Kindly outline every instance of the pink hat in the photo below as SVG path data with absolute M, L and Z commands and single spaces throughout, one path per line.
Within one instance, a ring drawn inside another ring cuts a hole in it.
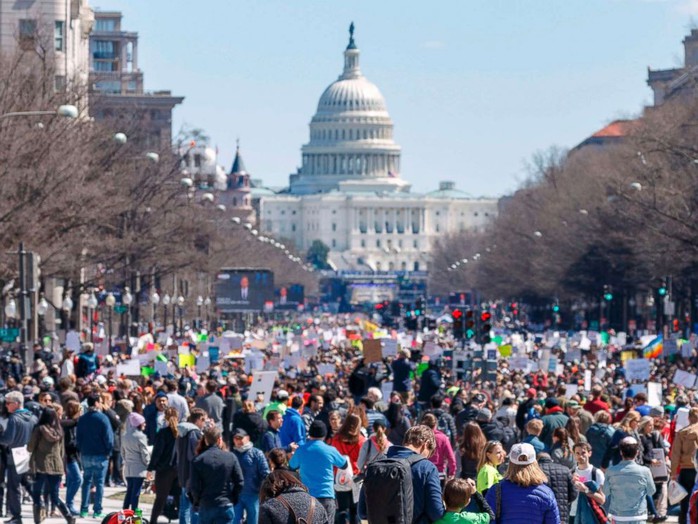
M 127 423 L 132 427 L 139 427 L 143 424 L 145 423 L 145 418 L 137 412 L 133 412 L 128 415 Z

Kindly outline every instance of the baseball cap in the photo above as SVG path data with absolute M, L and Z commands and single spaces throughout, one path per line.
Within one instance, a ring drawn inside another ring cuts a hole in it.
M 289 393 L 285 390 L 282 389 L 278 391 L 276 396 L 278 400 L 284 399 L 288 399 L 289 397 Z
M 536 455 L 535 450 L 531 444 L 525 443 L 518 443 L 513 445 L 509 454 L 510 462 L 517 465 L 528 465 L 534 463 L 536 460 Z
M 472 398 L 472 402 L 479 403 L 483 403 L 487 401 L 486 396 L 482 393 L 476 393 Z
M 248 436 L 248 433 L 242 428 L 236 428 L 233 433 L 233 437 L 243 437 Z
M 492 415 L 491 411 L 487 408 L 481 408 L 477 413 L 475 419 L 478 422 L 487 422 L 491 420 L 492 416 Z
M 535 388 L 529 388 L 526 393 L 528 397 L 533 398 L 536 396 L 537 392 Z

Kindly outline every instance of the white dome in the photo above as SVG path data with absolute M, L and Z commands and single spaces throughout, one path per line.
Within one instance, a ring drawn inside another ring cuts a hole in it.
M 317 109 L 317 114 L 326 113 L 334 113 L 350 111 L 372 111 L 387 112 L 385 100 L 377 86 L 363 77 L 358 78 L 340 79 L 328 86 L 320 98 Z

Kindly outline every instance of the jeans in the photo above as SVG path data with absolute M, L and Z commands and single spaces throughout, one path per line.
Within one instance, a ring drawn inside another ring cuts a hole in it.
M 43 497 L 44 486 L 46 486 L 51 503 L 56 507 L 60 508 L 64 506 L 62 501 L 59 498 L 59 487 L 62 476 L 60 475 L 52 475 L 40 473 L 36 473 L 34 476 L 34 482 L 31 495 L 35 506 L 45 507 Z
M 186 489 L 182 487 L 182 491 L 180 496 L 179 517 L 179 524 L 198 524 L 199 520 L 198 512 L 195 511 L 194 508 L 186 494 Z
M 695 469 L 691 468 L 682 468 L 679 473 L 678 482 L 690 494 L 695 483 L 696 473 Z M 686 496 L 681 500 L 679 518 L 679 524 L 686 524 L 687 520 L 687 514 L 690 500 L 690 496 Z
M 140 491 L 144 481 L 144 477 L 126 477 L 127 486 L 126 495 L 125 495 L 122 509 L 131 509 L 135 511 L 138 507 Z
M 66 464 L 66 504 L 71 512 L 72 513 L 76 513 L 74 506 L 74 499 L 81 486 L 83 478 L 80 469 L 79 463 L 75 461 Z
M 235 519 L 235 513 L 234 508 L 231 504 L 227 506 L 200 507 L 199 512 L 199 524 L 233 524 Z
M 325 509 L 328 517 L 328 521 L 330 524 L 334 524 L 335 520 L 336 506 L 336 502 L 335 498 L 316 498 Z
M 90 491 L 93 483 L 95 487 L 94 508 L 94 513 L 102 513 L 102 501 L 104 489 L 104 482 L 109 460 L 107 456 L 92 456 L 88 455 L 82 457 L 83 473 L 83 481 L 81 495 L 81 512 L 87 512 L 89 508 L 89 503 Z
M 259 504 L 259 495 L 254 493 L 241 493 L 238 502 L 234 507 L 235 516 L 234 519 L 234 524 L 240 524 L 244 511 L 246 514 L 246 524 L 258 524 Z

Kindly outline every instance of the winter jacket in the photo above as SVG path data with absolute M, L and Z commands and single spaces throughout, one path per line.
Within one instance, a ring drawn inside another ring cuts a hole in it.
M 433 414 L 437 419 L 437 428 L 449 437 L 452 448 L 455 449 L 457 444 L 457 432 L 455 420 L 448 412 L 442 409 L 431 409 L 426 412 Z
M 642 465 L 642 458 L 644 451 L 641 440 L 636 432 L 625 432 L 623 429 L 619 428 L 614 433 L 608 448 L 602 462 L 602 468 L 608 468 L 610 464 L 616 465 L 622 461 L 619 446 L 622 439 L 629 436 L 635 438 L 640 445 L 638 454 L 635 460 L 638 464 Z
M 560 444 L 556 442 L 553 446 L 550 452 L 551 457 L 554 462 L 561 465 L 567 467 L 570 471 L 574 470 L 576 465 L 573 451 L 571 446 L 569 446 L 569 452 L 567 456 L 565 456 L 564 451 Z
M 64 434 L 64 446 L 66 463 L 72 463 L 79 460 L 79 452 L 77 446 L 77 419 L 63 419 L 61 422 Z
M 537 436 L 529 434 L 524 438 L 522 442 L 527 443 L 532 445 L 537 454 L 545 450 L 545 446 L 541 440 Z
M 439 476 L 436 466 L 427 460 L 420 460 L 411 466 L 412 475 L 414 510 L 413 524 L 420 524 L 434 522 L 442 517 L 444 513 Z M 406 458 L 416 453 L 407 447 L 394 445 L 390 447 L 385 455 L 390 458 Z M 362 488 L 360 496 L 358 510 L 360 518 L 367 519 L 367 512 L 364 491 Z
M 96 372 L 97 368 L 97 356 L 93 353 L 81 353 L 78 357 L 77 365 L 75 370 L 77 378 L 83 378 Z
M 145 419 L 146 423 L 146 427 L 145 432 L 149 445 L 153 446 L 155 442 L 155 438 L 158 430 L 157 425 L 157 421 L 158 411 L 154 402 L 150 404 L 146 405 L 143 411 L 143 415 Z
M 393 444 L 398 445 L 402 445 L 406 432 L 410 429 L 411 425 L 409 419 L 404 415 L 401 420 L 397 426 L 389 428 L 387 434 L 388 440 Z
M 25 409 L 19 409 L 10 415 L 5 429 L 0 436 L 0 444 L 9 449 L 25 446 L 29 443 L 34 427 L 37 423 L 37 418 L 29 411 Z M 8 452 L 8 463 L 13 464 L 12 454 Z
M 592 451 L 590 459 L 590 463 L 594 466 L 598 468 L 602 467 L 604 457 L 610 447 L 611 441 L 616 430 L 609 424 L 594 423 L 588 430 L 585 435 L 588 443 L 592 447 Z
M 428 369 L 423 372 L 420 384 L 420 389 L 418 395 L 418 401 L 428 403 L 433 395 L 437 393 L 441 386 L 441 376 L 437 366 L 432 364 Z
M 535 399 L 531 398 L 528 398 L 518 406 L 516 414 L 516 425 L 520 432 L 524 433 L 525 429 L 525 426 L 528 421 L 528 414 L 530 409 L 532 409 L 535 404 Z
M 295 408 L 288 408 L 283 417 L 283 424 L 278 432 L 281 440 L 282 446 L 288 446 L 294 442 L 299 445 L 303 444 L 307 437 L 305 425 L 301 415 Z
M 197 408 L 203 409 L 218 427 L 222 429 L 223 412 L 225 404 L 221 397 L 215 393 L 211 393 L 197 399 L 195 404 Z
M 456 416 L 455 420 L 457 429 L 459 435 L 462 435 L 464 427 L 469 421 L 474 421 L 480 409 L 476 407 L 469 403 L 464 406 L 464 407 Z
M 288 524 L 289 522 L 295 524 L 295 520 L 291 516 L 289 511 L 283 503 L 279 500 L 278 497 L 268 499 L 260 505 L 258 520 L 258 524 Z M 300 487 L 291 487 L 281 494 L 291 507 L 296 517 L 306 519 L 310 510 L 311 501 L 313 497 Z M 306 523 L 308 524 L 329 524 L 327 513 L 324 508 L 316 499 L 315 502 L 315 508 L 312 521 Z
M 82 456 L 94 456 L 107 457 L 111 455 L 114 444 L 114 436 L 112 428 L 108 418 L 101 411 L 91 408 L 87 412 L 79 418 L 77 426 L 77 445 Z
M 245 482 L 242 473 L 239 462 L 233 453 L 222 450 L 215 445 L 196 457 L 192 463 L 190 483 L 190 492 L 195 506 L 207 508 L 220 507 L 236 504 Z
M 438 471 L 442 474 L 448 473 L 448 477 L 454 476 L 456 472 L 456 462 L 455 455 L 448 438 L 446 435 L 437 429 L 434 431 L 436 446 L 432 455 L 429 460 L 436 465 Z
M 501 498 L 499 518 L 494 520 L 494 524 L 561 524 L 557 502 L 554 493 L 547 485 L 543 484 L 536 486 L 522 487 L 506 479 L 501 482 Z M 493 488 L 487 491 L 486 500 L 493 510 L 496 511 L 496 495 L 497 489 Z
M 563 413 L 562 409 L 558 407 L 553 407 L 547 411 L 546 415 L 542 417 L 543 427 L 541 434 L 539 438 L 545 445 L 547 450 L 552 448 L 552 437 L 554 430 L 560 427 L 565 427 L 569 417 Z
M 145 477 L 147 472 L 147 467 L 150 463 L 151 453 L 147 443 L 147 438 L 144 432 L 129 425 L 121 438 L 121 452 L 125 478 L 130 478 Z
M 266 457 L 262 451 L 250 445 L 249 449 L 241 450 L 237 448 L 232 449 L 238 461 L 245 480 L 244 486 L 241 493 L 245 495 L 253 495 L 258 496 L 263 481 L 270 472 L 270 469 Z
M 693 469 L 693 458 L 698 448 L 698 423 L 686 426 L 675 434 L 674 441 L 671 450 L 671 475 L 677 475 L 680 469 Z
M 175 458 L 174 454 L 175 442 L 175 437 L 172 429 L 168 426 L 158 432 L 156 436 L 150 461 L 148 465 L 148 471 L 165 471 L 171 468 L 175 468 Z
M 570 505 L 576 498 L 578 493 L 572 478 L 572 473 L 568 467 L 555 463 L 549 458 L 541 455 L 538 459 L 538 464 L 548 478 L 547 484 L 552 490 L 557 501 L 560 518 L 561 523 L 567 524 L 569 519 Z
M 30 468 L 33 473 L 41 473 L 51 475 L 62 475 L 64 472 L 63 458 L 64 454 L 64 445 L 62 432 L 48 426 L 44 425 L 35 427 L 32 433 L 27 449 L 31 453 L 30 464 Z
M 109 408 L 104 410 L 103 412 L 108 419 L 110 423 L 114 436 L 114 441 L 113 450 L 118 452 L 121 448 L 121 432 L 122 426 L 121 421 L 117 414 L 113 409 Z
M 188 489 L 190 480 L 191 464 L 196 455 L 196 448 L 202 435 L 202 432 L 199 427 L 192 423 L 186 422 L 181 422 L 178 426 L 178 435 L 175 444 L 175 453 L 178 477 L 180 485 L 183 489 Z
M 395 360 L 391 364 L 393 375 L 393 390 L 399 392 L 406 392 L 412 390 L 412 380 L 409 374 L 415 370 L 415 364 L 406 358 L 399 358 Z
M 258 412 L 246 413 L 238 410 L 233 416 L 233 426 L 235 429 L 240 428 L 245 430 L 250 437 L 250 439 L 254 444 L 258 443 L 267 427 L 267 423 Z

